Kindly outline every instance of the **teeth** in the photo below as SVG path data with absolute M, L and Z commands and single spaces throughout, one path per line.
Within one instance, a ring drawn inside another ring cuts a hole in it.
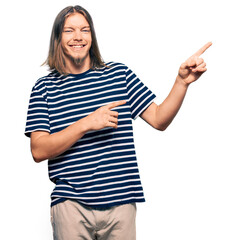
M 77 45 L 72 47 L 76 48 L 82 48 L 84 46 L 80 45 Z

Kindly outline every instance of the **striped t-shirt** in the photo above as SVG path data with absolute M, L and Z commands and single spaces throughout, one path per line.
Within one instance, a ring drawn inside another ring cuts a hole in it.
M 81 74 L 77 74 L 61 75 L 57 73 L 52 73 L 38 80 L 32 90 L 29 104 L 25 134 L 29 137 L 31 132 L 38 131 L 46 131 L 52 134 L 62 130 L 77 121 L 93 112 L 100 107 L 116 101 L 127 100 L 126 104 L 111 109 L 119 113 L 117 129 L 109 127 L 96 131 L 89 131 L 70 148 L 62 154 L 48 161 L 49 179 L 56 184 L 51 196 L 51 206 L 68 199 L 76 200 L 81 203 L 93 207 L 107 207 L 134 202 L 141 202 L 145 201 L 139 174 L 133 137 L 132 119 L 136 119 L 152 102 L 155 96 L 125 64 L 110 62 L 104 68 L 93 70 L 91 69 Z

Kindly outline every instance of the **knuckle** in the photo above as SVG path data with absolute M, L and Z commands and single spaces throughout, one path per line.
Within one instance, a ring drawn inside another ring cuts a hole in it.
M 114 108 L 115 107 L 115 103 L 111 103 L 110 108 Z
M 199 58 L 198 61 L 199 64 L 203 63 L 205 61 L 201 58 Z
M 185 68 L 186 64 L 186 62 L 185 62 L 181 64 L 180 68 L 183 69 Z
M 103 106 L 99 108 L 98 111 L 102 112 L 106 109 L 105 106 Z

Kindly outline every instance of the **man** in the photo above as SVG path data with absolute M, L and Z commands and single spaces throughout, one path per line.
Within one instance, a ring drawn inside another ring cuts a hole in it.
M 91 239 L 114 239 L 131 240 L 136 238 L 135 230 L 136 202 L 145 202 L 139 175 L 133 139 L 132 119 L 135 119 L 139 116 L 156 129 L 165 130 L 172 121 L 180 108 L 189 85 L 200 77 L 206 70 L 206 65 L 200 56 L 212 43 L 207 44 L 181 65 L 177 78 L 170 93 L 163 103 L 158 106 L 153 101 L 155 96 L 128 67 L 123 64 L 114 62 L 104 63 L 100 54 L 91 17 L 85 9 L 79 6 L 64 8 L 56 17 L 52 31 L 48 57 L 46 63 L 50 66 L 51 73 L 37 81 L 32 90 L 29 107 L 25 134 L 31 137 L 31 149 L 34 160 L 38 162 L 48 159 L 49 177 L 56 185 L 51 196 L 51 210 L 54 239 L 58 240 Z

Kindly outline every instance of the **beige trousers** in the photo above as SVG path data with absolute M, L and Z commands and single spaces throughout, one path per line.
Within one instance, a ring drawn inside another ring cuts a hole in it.
M 136 226 L 135 222 L 136 216 L 136 205 L 135 203 L 116 206 L 108 209 L 100 210 L 95 210 L 91 208 L 86 208 L 75 201 L 69 200 L 65 201 L 56 205 L 51 208 L 51 219 L 53 230 L 53 234 L 54 240 L 99 240 L 136 240 Z

